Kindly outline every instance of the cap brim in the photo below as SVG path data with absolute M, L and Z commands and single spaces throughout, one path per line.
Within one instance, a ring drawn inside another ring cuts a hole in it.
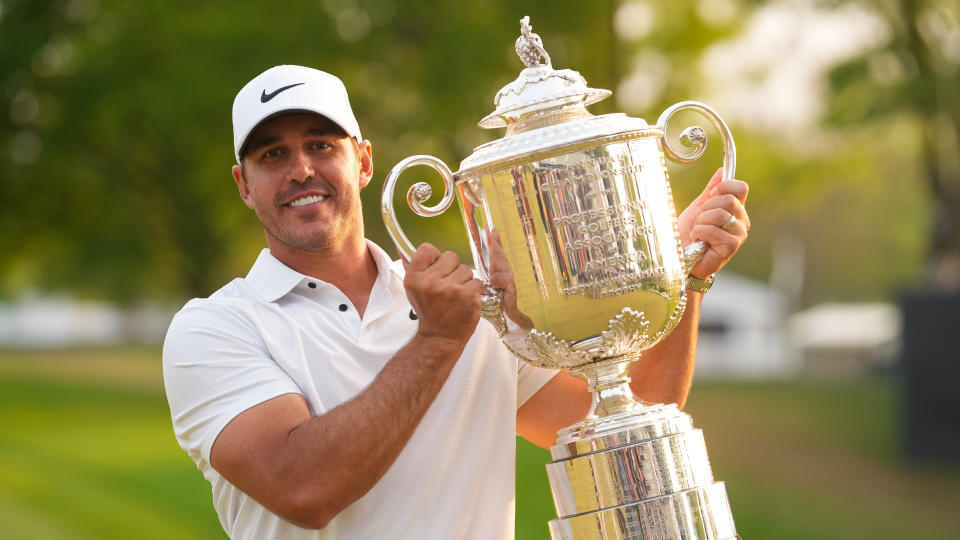
M 304 108 L 297 108 L 295 109 L 286 109 L 267 114 L 253 125 L 244 136 L 243 141 L 236 156 L 238 163 L 241 161 L 247 150 L 251 135 L 262 125 L 266 122 L 280 117 L 299 114 L 310 114 L 322 117 L 328 120 L 338 127 L 345 136 L 351 136 L 347 130 L 341 123 L 320 111 Z M 355 136 L 358 142 L 362 142 L 359 136 Z

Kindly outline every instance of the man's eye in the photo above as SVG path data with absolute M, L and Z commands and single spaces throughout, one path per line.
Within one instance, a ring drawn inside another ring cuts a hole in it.
M 265 151 L 262 156 L 263 159 L 273 159 L 278 157 L 282 154 L 279 148 L 272 148 Z
M 330 148 L 331 148 L 331 144 L 325 141 L 318 141 L 311 144 L 311 148 L 318 150 L 324 150 Z

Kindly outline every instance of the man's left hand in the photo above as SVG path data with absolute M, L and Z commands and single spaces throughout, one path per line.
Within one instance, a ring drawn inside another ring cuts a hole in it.
M 722 171 L 718 170 L 700 195 L 682 212 L 678 218 L 680 237 L 684 246 L 698 240 L 705 242 L 707 246 L 700 259 L 690 272 L 693 276 L 703 279 L 719 271 L 732 257 L 747 238 L 750 222 L 745 206 L 749 189 L 747 183 L 739 180 L 721 181 Z

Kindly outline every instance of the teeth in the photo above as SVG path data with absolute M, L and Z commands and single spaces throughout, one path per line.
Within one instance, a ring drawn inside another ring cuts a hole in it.
M 322 201 L 322 200 L 326 199 L 326 196 L 315 195 L 297 199 L 288 204 L 293 207 L 297 207 Z

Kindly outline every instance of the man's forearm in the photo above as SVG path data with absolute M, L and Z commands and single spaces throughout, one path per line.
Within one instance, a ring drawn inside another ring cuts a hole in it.
M 631 387 L 636 396 L 646 401 L 656 403 L 677 403 L 680 407 L 684 406 L 691 384 L 694 370 L 698 331 L 700 303 L 703 294 L 687 290 L 686 310 L 677 327 L 659 344 L 643 353 L 639 360 L 630 367 Z
M 292 522 L 307 528 L 322 528 L 341 511 L 369 491 L 394 463 L 439 392 L 466 344 L 418 334 L 396 353 L 369 386 L 352 399 L 322 415 L 309 417 L 301 396 L 289 395 L 289 402 L 266 406 L 287 407 L 242 419 L 222 448 L 229 448 L 230 453 L 218 454 L 216 444 L 212 463 L 227 479 L 271 510 Z M 268 440 L 261 439 L 245 449 L 236 447 L 249 441 L 245 430 L 263 429 L 263 423 L 282 422 L 291 416 L 290 401 L 305 419 L 273 433 Z
M 290 432 L 287 443 L 291 463 L 300 470 L 295 476 L 303 475 L 307 484 L 321 486 L 324 491 L 335 492 L 345 506 L 365 493 L 383 476 L 403 449 L 443 385 L 465 345 L 428 338 L 414 337 L 385 367 L 363 392 L 328 413 L 305 422 Z

